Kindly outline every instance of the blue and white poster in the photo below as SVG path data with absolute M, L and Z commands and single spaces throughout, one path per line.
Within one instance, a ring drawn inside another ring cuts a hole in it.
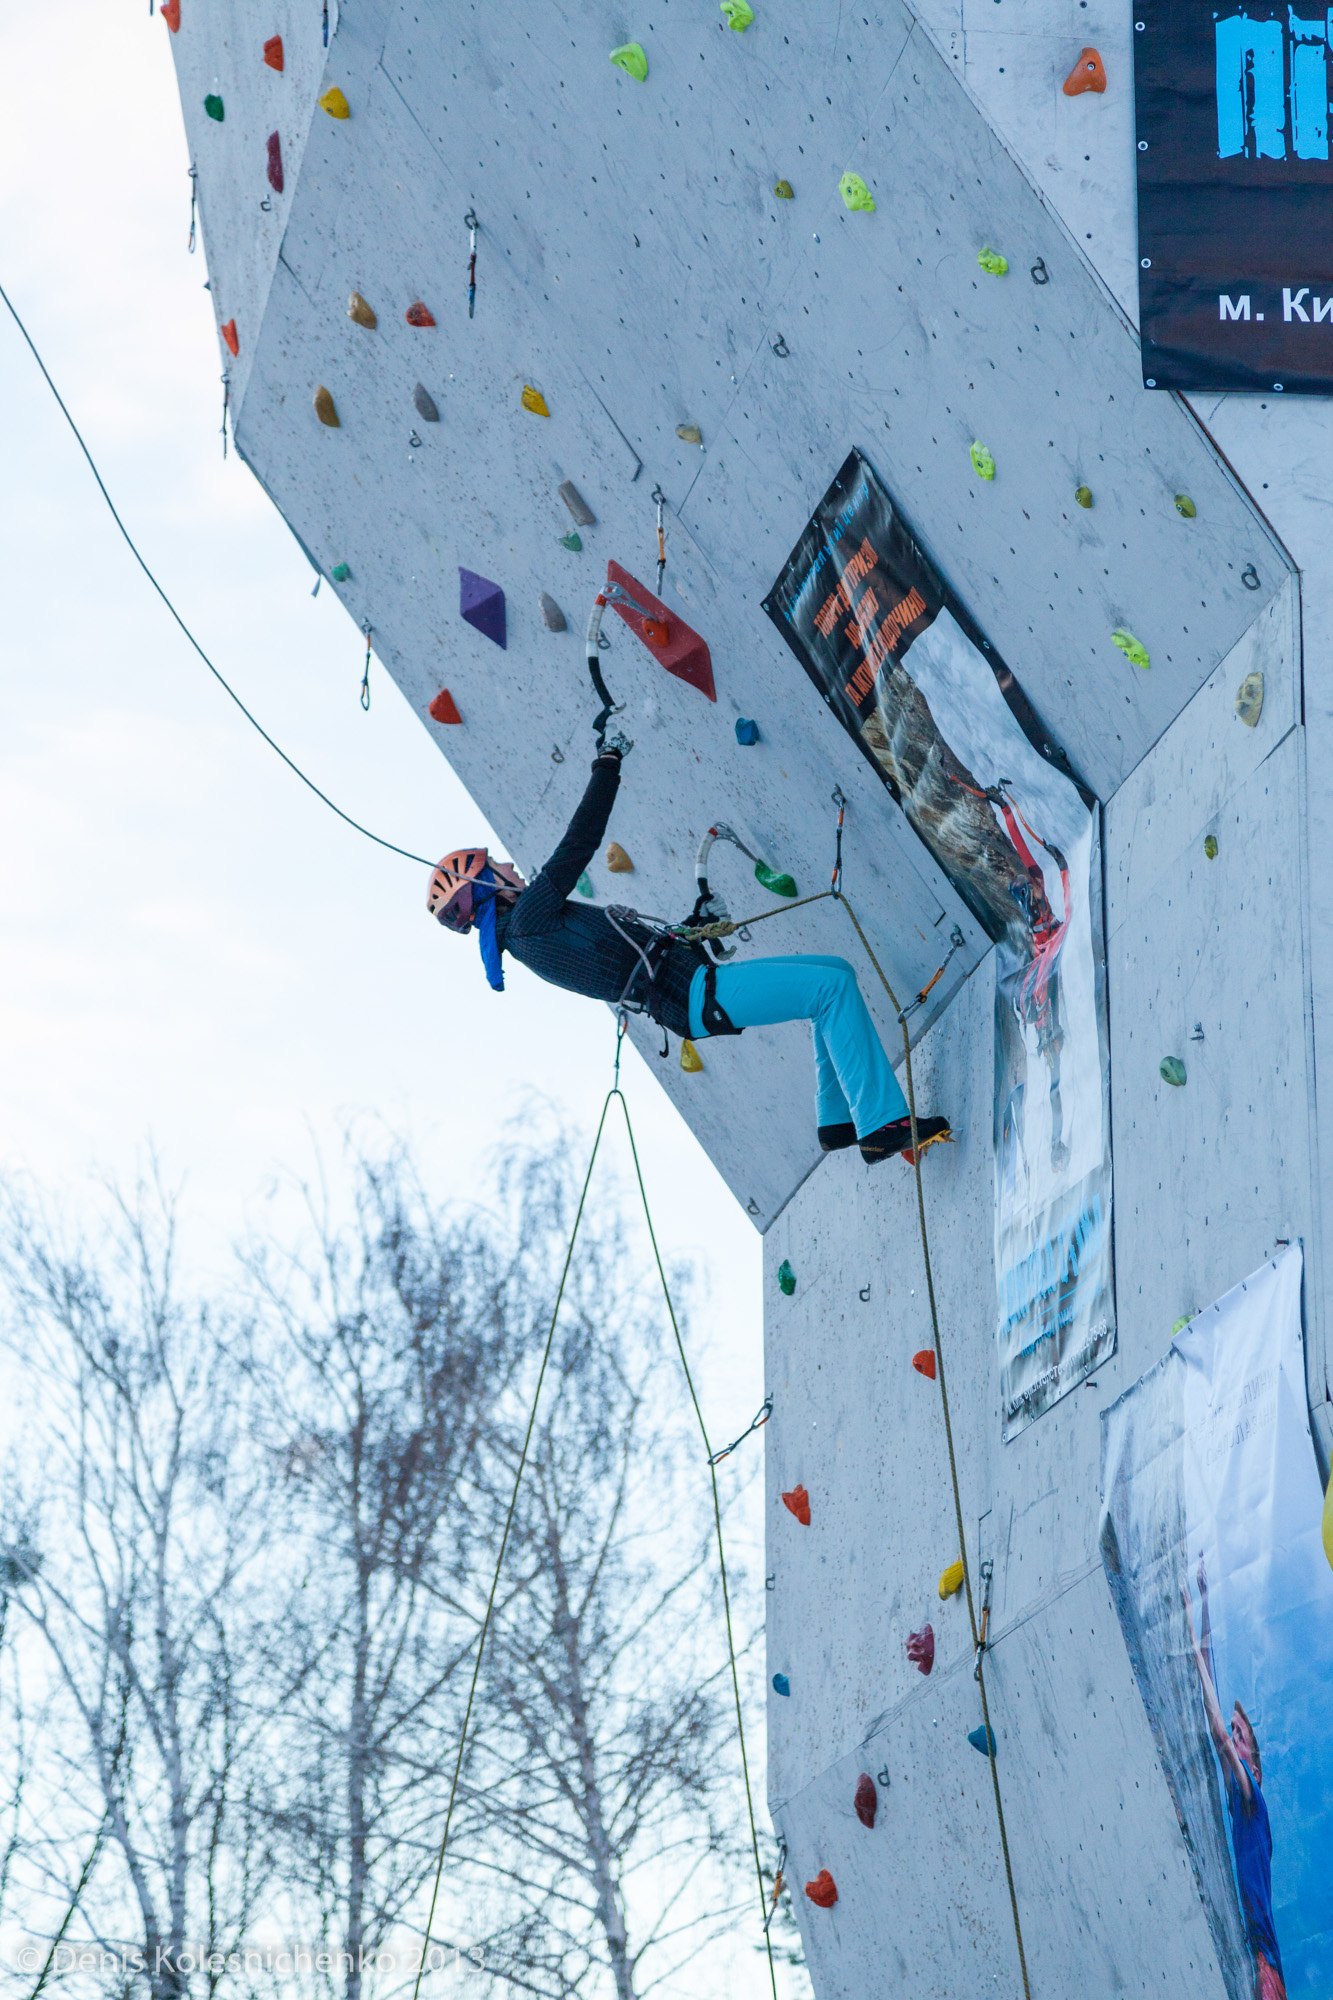
M 1275 0 L 1134 0 L 1141 335 L 1144 381 L 1149 388 L 1259 391 L 1283 394 L 1333 392 L 1333 235 L 1326 226 L 1333 186 L 1330 104 L 1333 69 L 1328 8 L 1275 4 Z
M 1333 1677 L 1333 1574 L 1320 1546 L 1323 1499 L 1308 1417 L 1301 1323 L 1302 1252 L 1293 1245 L 1188 1323 L 1160 1362 L 1104 1414 L 1102 1555 L 1132 1663 L 1194 1868 L 1230 2000 L 1324 2000 L 1333 1989 L 1333 1735 L 1328 1720 Z

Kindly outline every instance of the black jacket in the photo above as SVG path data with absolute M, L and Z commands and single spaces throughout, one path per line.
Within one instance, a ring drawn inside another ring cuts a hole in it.
M 688 996 L 694 973 L 708 962 L 700 946 L 677 941 L 668 943 L 650 991 L 637 953 L 618 933 L 602 907 L 570 900 L 579 878 L 596 853 L 605 834 L 620 782 L 620 757 L 608 752 L 595 759 L 586 791 L 558 847 L 533 881 L 496 921 L 499 946 L 547 981 L 592 998 L 616 1005 L 634 980 L 634 1000 L 645 1000 L 652 1019 L 681 1038 L 689 1035 Z M 646 946 L 654 935 L 643 926 L 627 923 L 623 925 Z

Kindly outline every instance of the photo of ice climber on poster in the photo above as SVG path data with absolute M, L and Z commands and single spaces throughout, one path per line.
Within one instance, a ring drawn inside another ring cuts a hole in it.
M 1187 1324 L 1162 1361 L 1103 1415 L 1103 1559 L 1135 1674 L 1189 1848 L 1229 2000 L 1315 2000 L 1333 1990 L 1333 1744 L 1327 1725 L 1329 1687 L 1333 1685 L 1333 1577 L 1320 1546 L 1323 1497 L 1309 1424 L 1301 1323 L 1302 1251 L 1293 1245 Z
M 811 519 L 764 607 L 933 856 L 996 944 L 995 1124 L 997 1333 L 1005 1432 L 1010 1437 L 1100 1365 L 1114 1347 L 1110 1224 L 1111 1202 L 1098 810 L 1047 744 L 1019 685 L 925 559 L 866 459 L 853 451 Z

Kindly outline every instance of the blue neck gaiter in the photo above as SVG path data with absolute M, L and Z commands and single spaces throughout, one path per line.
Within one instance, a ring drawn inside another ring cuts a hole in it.
M 482 961 L 488 982 L 493 991 L 504 992 L 504 976 L 501 950 L 497 933 L 497 899 L 495 877 L 489 865 L 479 877 L 474 892 L 474 915 Z

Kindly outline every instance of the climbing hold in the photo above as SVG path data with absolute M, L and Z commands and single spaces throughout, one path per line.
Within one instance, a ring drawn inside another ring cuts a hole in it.
M 592 899 L 595 895 L 595 889 L 585 869 L 580 875 L 576 884 L 576 890 L 578 894 L 587 899 Z
M 525 384 L 521 396 L 522 407 L 532 413 L 549 418 L 550 412 L 543 394 L 529 384 Z
M 772 1685 L 776 1693 L 783 1697 L 790 1697 L 790 1682 L 787 1675 L 780 1673 L 775 1673 L 772 1678 Z
M 788 898 L 795 898 L 799 892 L 795 881 L 789 874 L 771 869 L 761 860 L 755 864 L 755 878 L 763 888 L 773 894 Z
M 351 574 L 349 564 L 345 561 L 340 561 L 333 566 L 330 572 L 331 579 L 336 582 L 343 582 L 349 579 Z
M 1234 707 L 1237 717 L 1248 727 L 1255 728 L 1261 718 L 1264 696 L 1264 677 L 1262 672 L 1254 671 L 1244 677 L 1235 698 Z
M 963 1586 L 965 1574 L 964 1563 L 960 1560 L 956 1560 L 941 1573 L 938 1583 L 938 1593 L 942 1601 L 956 1594 Z
M 281 194 L 284 189 L 284 178 L 280 134 L 275 131 L 269 135 L 266 143 L 267 151 L 267 178 L 275 193 Z
M 1104 93 L 1108 84 L 1102 60 L 1096 47 L 1084 47 L 1080 52 L 1078 59 L 1063 83 L 1063 93 L 1072 96 L 1087 92 Z
M 359 292 L 353 291 L 349 298 L 347 309 L 348 317 L 363 328 L 374 329 L 378 325 L 377 315 L 366 299 Z
M 701 429 L 698 425 L 689 423 L 676 426 L 676 435 L 682 441 L 692 445 L 701 446 L 703 442 Z
M 405 317 L 407 324 L 417 328 L 431 328 L 437 325 L 436 319 L 429 309 L 422 301 L 417 300 L 406 310 Z
M 1093 495 L 1091 489 L 1085 485 L 1080 485 L 1075 490 L 1074 498 L 1077 504 L 1084 509 L 1091 509 L 1094 503 Z
M 919 1350 L 912 1356 L 912 1364 L 915 1370 L 928 1379 L 935 1380 L 937 1375 L 937 1361 L 935 1352 L 931 1350 Z
M 1333 1478 L 1331 1478 L 1326 1489 L 1322 1514 L 1321 1535 L 1324 1552 L 1331 1568 L 1333 1565 Z
M 983 1725 L 969 1731 L 967 1739 L 972 1747 L 979 1752 L 993 1758 L 996 1753 L 995 1738 L 989 1726 Z
M 1007 258 L 987 246 L 982 248 L 978 253 L 977 260 L 978 266 L 991 275 L 1002 276 L 1007 274 L 1009 267 Z
M 691 1074 L 703 1072 L 705 1066 L 693 1041 L 686 1037 L 682 1042 L 680 1064 L 682 1070 Z
M 753 9 L 747 4 L 747 0 L 720 0 L 720 10 L 726 19 L 729 27 L 735 32 L 742 32 L 752 24 L 756 17 Z
M 555 632 L 567 630 L 566 617 L 558 603 L 547 593 L 543 591 L 539 597 L 539 606 L 544 624 L 548 630 Z
M 173 34 L 179 32 L 181 21 L 181 0 L 162 0 L 161 11 L 162 18 Z
M 225 118 L 225 108 L 222 98 L 214 93 L 208 93 L 204 99 L 204 108 L 208 117 L 216 122 L 223 122 Z
M 648 74 L 648 59 L 642 47 L 637 43 L 628 43 L 610 51 L 609 61 L 639 82 L 646 81 Z
M 969 455 L 974 470 L 981 479 L 988 482 L 994 480 L 996 471 L 995 461 L 990 451 L 978 440 L 974 440 L 969 449 Z
M 1211 860 L 1216 858 L 1219 849 L 1218 839 L 1211 833 L 1206 836 L 1203 844 L 1205 857 Z
M 1159 1065 L 1159 1073 L 1165 1082 L 1175 1087 L 1183 1087 L 1187 1080 L 1187 1071 L 1183 1060 L 1176 1056 L 1168 1056 L 1163 1058 Z
M 625 873 L 634 872 L 634 867 L 631 859 L 625 849 L 619 843 L 611 842 L 606 853 L 606 864 L 611 873 Z
M 499 585 L 461 566 L 459 570 L 460 599 L 459 610 L 464 620 L 503 649 L 506 645 L 506 617 L 504 591 Z
M 751 719 L 738 717 L 735 724 L 735 733 L 738 744 L 747 747 L 752 747 L 759 741 L 760 735 L 757 723 Z
M 220 330 L 221 336 L 234 358 L 239 352 L 239 338 L 235 318 L 222 324 Z
M 1173 500 L 1176 510 L 1183 518 L 1194 519 L 1197 515 L 1197 506 L 1189 495 L 1182 493 L 1178 493 Z
M 780 1264 L 777 1275 L 778 1287 L 785 1296 L 790 1296 L 795 1292 L 797 1282 L 795 1273 L 789 1261 L 785 1259 Z
M 875 201 L 866 183 L 859 175 L 848 171 L 841 176 L 838 185 L 840 195 L 847 209 L 854 212 L 871 212 L 875 210 Z
M 281 35 L 275 35 L 265 40 L 263 47 L 263 59 L 266 65 L 278 72 L 282 72 L 285 67 L 284 45 Z
M 805 1884 L 805 1893 L 809 1900 L 822 1908 L 832 1908 L 838 1900 L 838 1892 L 833 1878 L 827 1869 L 822 1869 L 815 1878 Z
M 316 388 L 313 400 L 314 411 L 321 423 L 331 428 L 340 428 L 340 419 L 332 396 L 328 389 L 321 385 Z
M 853 1802 L 857 1818 L 866 1828 L 873 1829 L 876 1820 L 878 1797 L 874 1781 L 868 1773 L 862 1773 L 858 1779 Z
M 581 552 L 583 547 L 582 541 L 577 531 L 571 531 L 570 533 L 559 538 L 559 542 L 562 547 L 572 552 Z
M 350 105 L 342 90 L 336 84 L 320 96 L 318 102 L 328 115 L 339 120 L 347 120 L 350 116 Z
M 415 408 L 425 421 L 434 423 L 439 421 L 439 411 L 434 399 L 419 381 L 414 387 L 412 399 Z
M 780 179 L 774 184 L 773 191 L 774 196 L 783 200 L 794 200 L 794 191 L 789 181 L 785 179 Z
M 607 561 L 607 599 L 614 610 L 636 635 L 650 646 L 660 665 L 670 674 L 689 683 L 713 702 L 717 698 L 708 646 L 703 639 L 616 562 Z M 649 633 L 649 625 L 660 627 L 660 632 Z
M 810 1526 L 811 1514 L 808 1491 L 801 1484 L 789 1491 L 784 1491 L 781 1495 L 782 1502 L 801 1525 Z
M 1142 643 L 1128 630 L 1118 627 L 1111 635 L 1112 640 L 1132 664 L 1143 670 L 1149 670 L 1151 663 L 1149 653 Z
M 1171 1329 L 1171 1335 L 1173 1339 L 1190 1324 L 1191 1315 L 1187 1314 L 1176 1319 L 1173 1323 Z
M 576 523 L 581 526 L 595 524 L 596 517 L 572 481 L 566 480 L 558 487 L 558 494 L 568 509 Z
M 928 1676 L 932 1670 L 935 1658 L 935 1637 L 932 1626 L 928 1621 L 919 1631 L 910 1633 L 906 1643 L 906 1651 L 908 1659 L 922 1675 Z
M 452 695 L 448 689 L 441 689 L 429 704 L 428 713 L 435 722 L 444 725 L 456 725 L 462 723 L 462 718 Z

